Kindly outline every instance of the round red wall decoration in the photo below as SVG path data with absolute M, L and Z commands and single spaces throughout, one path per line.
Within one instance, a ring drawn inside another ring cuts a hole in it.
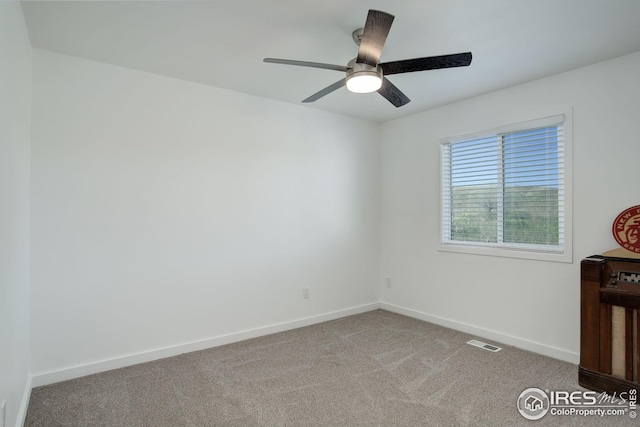
M 640 253 L 640 204 L 629 208 L 620 213 L 615 220 L 612 227 L 612 232 L 617 243 L 625 249 L 635 253 Z

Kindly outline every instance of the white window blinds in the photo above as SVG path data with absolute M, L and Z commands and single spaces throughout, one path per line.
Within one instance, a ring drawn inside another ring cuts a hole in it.
M 441 144 L 442 182 L 442 243 L 474 245 L 552 252 L 562 252 L 564 247 L 565 201 L 564 140 L 564 116 L 560 115 L 501 128 L 497 131 L 471 135 L 446 141 Z

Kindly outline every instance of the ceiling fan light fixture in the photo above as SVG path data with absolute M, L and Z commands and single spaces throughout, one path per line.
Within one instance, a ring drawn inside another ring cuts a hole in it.
M 346 81 L 346 85 L 348 90 L 355 93 L 368 93 L 376 91 L 382 87 L 382 72 L 381 68 L 362 63 L 356 63 L 353 59 L 349 64 L 349 68 L 347 72 Z
M 357 93 L 368 93 L 376 91 L 382 86 L 382 80 L 380 76 L 374 72 L 361 72 L 359 73 L 355 73 L 348 77 L 346 83 L 347 89 L 352 92 Z

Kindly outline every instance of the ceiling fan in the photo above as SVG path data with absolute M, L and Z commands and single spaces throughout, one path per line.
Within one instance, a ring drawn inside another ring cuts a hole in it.
M 264 58 L 264 62 L 334 70 L 347 73 L 344 78 L 303 100 L 304 103 L 313 102 L 330 93 L 346 85 L 348 90 L 357 93 L 366 93 L 376 91 L 396 107 L 400 107 L 410 102 L 409 98 L 388 80 L 385 76 L 389 75 L 436 69 L 469 66 L 472 59 L 471 52 L 419 58 L 381 63 L 379 62 L 382 50 L 395 16 L 384 12 L 371 9 L 368 14 L 364 28 L 356 29 L 351 36 L 359 47 L 357 57 L 353 59 L 345 66 L 313 62 L 271 58 Z

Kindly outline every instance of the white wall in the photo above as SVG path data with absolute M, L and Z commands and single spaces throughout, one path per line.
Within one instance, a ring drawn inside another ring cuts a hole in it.
M 29 391 L 29 183 L 30 116 L 31 100 L 31 48 L 20 4 L 20 2 L 0 2 L 0 404 L 6 400 L 6 426 L 18 425 L 21 421 Z
M 378 226 L 378 124 L 49 52 L 34 50 L 32 153 L 32 368 L 36 385 L 93 371 L 195 348 L 187 346 L 157 352 L 153 351 L 191 343 L 204 347 L 220 342 L 219 338 L 274 325 L 296 326 L 299 319 L 321 319 L 328 314 L 370 309 L 377 306 Z M 310 288 L 310 299 L 302 300 L 302 288 Z
M 471 99 L 384 124 L 382 128 L 381 159 L 381 299 L 385 307 L 577 363 L 579 350 L 579 271 L 581 258 L 617 247 L 610 233 L 611 224 L 618 213 L 628 207 L 639 204 L 638 180 L 640 96 L 640 52 L 549 78 Z M 573 225 L 573 264 L 568 264 L 439 252 L 439 140 L 443 137 L 488 128 L 505 120 L 525 116 L 567 105 L 573 106 L 573 180 L 574 184 Z M 392 288 L 386 288 L 384 277 L 392 278 Z

